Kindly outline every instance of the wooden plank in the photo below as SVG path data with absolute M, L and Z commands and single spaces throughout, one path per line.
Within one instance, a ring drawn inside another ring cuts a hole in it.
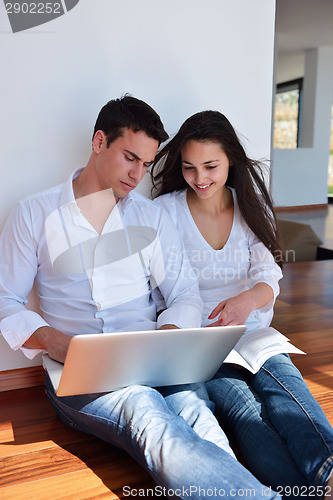
M 311 374 L 304 376 L 304 381 L 305 380 L 312 394 L 315 396 L 319 394 L 325 394 L 332 393 L 333 389 L 333 371 L 325 373 Z
M 125 453 L 100 440 L 93 438 L 85 439 L 85 435 L 81 433 L 81 440 L 75 443 L 70 443 L 65 448 L 58 446 L 42 450 L 0 458 L 0 468 L 1 472 L 0 487 L 32 483 L 45 479 L 70 474 L 87 469 L 94 471 L 103 482 L 112 490 L 120 489 L 125 484 L 140 484 L 142 481 L 153 484 L 149 475 Z
M 302 205 L 292 206 L 278 206 L 274 207 L 274 209 L 275 213 L 296 212 L 303 211 L 316 210 L 320 210 L 325 211 L 325 214 L 328 210 L 328 203 L 323 203 L 325 204 Z
M 80 459 L 72 455 L 59 447 L 39 451 L 35 451 L 28 453 L 6 457 L 0 459 L 0 468 L 1 472 L 0 483 L 0 487 L 5 486 L 9 486 L 13 484 L 20 484 L 38 480 L 43 478 L 52 477 L 80 470 L 84 468 Z
M 45 373 L 42 366 L 35 366 L 33 367 L 28 367 L 20 369 L 0 371 L 0 392 L 9 391 L 17 389 L 33 387 L 36 386 L 40 386 L 44 384 Z
M 311 330 L 311 329 L 307 331 L 297 331 L 292 333 L 288 333 L 287 336 L 290 340 L 294 344 L 305 352 L 307 353 L 306 357 L 311 359 L 320 354 L 326 354 L 332 356 L 327 359 L 333 361 L 333 337 L 332 333 L 330 329 L 324 330 Z M 300 356 L 296 356 L 295 359 L 298 360 Z M 304 355 L 300 357 L 304 360 Z M 323 359 L 318 362 L 322 363 Z M 286 334 L 285 330 L 283 333 Z
M 41 500 L 59 499 L 74 500 L 89 500 L 93 499 L 100 500 L 108 500 L 119 499 L 119 496 L 106 487 L 98 476 L 88 469 L 87 470 L 70 473 L 45 479 L 40 479 L 31 483 L 17 484 L 3 488 L 1 490 L 0 496 L 7 500 L 30 500 L 34 499 Z
M 49 478 L 30 483 L 15 485 L 1 489 L 1 498 L 8 500 L 29 500 L 33 499 L 42 500 L 58 500 L 62 499 L 71 500 L 100 500 L 133 499 L 134 497 L 128 495 L 128 489 L 123 490 L 125 486 L 131 487 L 136 498 L 143 498 L 142 491 L 146 491 L 148 499 L 155 500 L 162 497 L 153 495 L 152 491 L 155 486 L 152 482 L 146 483 L 144 481 L 136 482 L 131 482 L 114 491 L 110 490 L 97 475 L 92 470 L 85 470 Z
M 315 396 L 315 398 L 318 402 L 322 408 L 331 425 L 333 426 L 333 402 L 332 391 L 331 393 L 321 394 Z
M 322 347 L 316 347 L 316 351 L 318 348 L 319 352 L 308 354 L 306 356 L 300 355 L 292 355 L 291 357 L 293 362 L 304 376 L 312 374 L 320 373 L 324 373 L 333 370 L 333 357 L 331 352 L 322 352 Z M 297 342 L 297 346 L 301 344 Z M 307 353 L 307 349 L 304 348 Z
M 313 331 L 320 330 L 327 330 L 333 334 L 333 310 L 330 310 L 320 305 L 311 303 L 307 304 L 294 305 L 292 308 L 283 310 L 280 308 L 277 315 L 273 318 L 272 326 L 284 334 L 288 336 L 292 333 Z
M 77 472 L 84 470 L 93 470 L 97 477 L 103 480 L 107 487 L 108 494 L 91 485 L 92 491 L 87 493 L 87 498 L 119 498 L 117 493 L 110 495 L 110 491 L 121 490 L 124 484 L 141 487 L 144 483 L 153 488 L 153 483 L 149 475 L 125 453 L 110 445 L 93 437 L 74 430 L 63 424 L 54 412 L 42 388 L 37 387 L 29 389 L 8 392 L 0 395 L 0 407 L 9 408 L 8 414 L 13 416 L 12 420 L 3 420 L 0 433 L 1 442 L 0 449 L 0 469 L 2 473 L 0 481 L 1 493 L 5 492 L 7 498 L 23 498 L 26 490 L 26 498 L 39 496 L 40 489 L 38 485 L 41 480 L 46 488 L 47 482 L 56 476 L 62 477 L 75 474 L 65 484 L 64 491 L 57 490 L 60 498 L 66 498 L 70 491 Z M 81 484 L 74 486 L 73 499 L 77 488 L 80 492 Z
M 83 440 L 77 443 L 68 446 L 65 449 L 59 446 L 37 451 L 1 458 L 0 463 L 1 474 L 0 481 L 0 487 L 33 482 L 38 480 L 88 469 L 98 472 L 99 477 L 110 484 L 113 489 L 121 488 L 127 478 L 131 483 L 143 478 L 146 480 L 151 480 L 147 473 L 127 455 L 119 450 L 102 441 L 95 439 L 94 442 L 87 443 Z

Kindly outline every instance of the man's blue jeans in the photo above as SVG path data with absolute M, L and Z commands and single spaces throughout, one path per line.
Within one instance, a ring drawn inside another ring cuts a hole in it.
M 168 495 L 183 498 L 201 499 L 228 496 L 231 491 L 234 498 L 244 497 L 244 490 L 250 491 L 253 498 L 279 498 L 281 497 L 264 486 L 232 456 L 226 451 L 228 447 L 224 434 L 207 406 L 204 385 L 164 388 L 165 398 L 159 391 L 143 386 L 133 386 L 109 393 L 95 394 L 57 398 L 47 376 L 46 383 L 48 396 L 57 413 L 63 421 L 76 429 L 91 434 L 125 450 L 149 472 L 158 486 L 166 488 Z
M 273 355 L 254 376 L 246 370 L 224 363 L 213 379 L 206 384 L 210 398 L 215 404 L 215 413 L 223 428 L 230 430 L 235 437 L 249 468 L 260 480 L 276 489 L 280 486 L 325 486 L 333 467 L 333 430 L 321 408 L 311 394 L 300 373 L 291 361 L 288 354 Z

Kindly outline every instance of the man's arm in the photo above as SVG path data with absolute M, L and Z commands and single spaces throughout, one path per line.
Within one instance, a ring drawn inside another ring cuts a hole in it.
M 171 324 L 165 324 L 161 326 L 157 329 L 160 330 L 177 329 L 178 329 L 180 328 L 175 325 Z
M 197 278 L 186 254 L 181 237 L 178 230 L 172 221 L 165 209 L 161 209 L 160 222 L 158 233 L 158 240 L 155 246 L 154 256 L 151 267 L 151 272 L 165 301 L 166 309 L 161 312 L 157 319 L 157 329 L 165 325 L 174 325 L 179 328 L 192 328 L 201 326 L 201 317 L 203 304 L 199 294 L 199 288 Z
M 37 255 L 37 243 L 34 238 L 32 228 L 30 212 L 24 204 L 20 203 L 8 218 L 0 237 L 0 329 L 5 339 L 12 349 L 16 350 L 22 347 L 36 330 L 48 325 L 40 315 L 25 308 L 27 301 L 27 295 L 31 289 L 36 275 L 38 266 Z M 31 359 L 39 352 L 35 349 L 23 349 L 24 353 Z

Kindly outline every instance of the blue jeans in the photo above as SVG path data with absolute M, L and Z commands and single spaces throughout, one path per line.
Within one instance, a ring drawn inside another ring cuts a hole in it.
M 57 413 L 64 422 L 76 429 L 91 434 L 126 451 L 149 472 L 159 487 L 165 489 L 167 495 L 195 499 L 216 498 L 224 496 L 232 490 L 234 499 L 244 496 L 244 490 L 250 490 L 253 498 L 279 498 L 281 497 L 264 486 L 232 456 L 224 449 L 227 445 L 224 434 L 206 404 L 205 390 L 203 384 L 192 386 L 176 386 L 172 389 L 164 388 L 160 391 L 144 386 L 133 386 L 109 393 L 64 397 L 57 397 L 47 376 L 46 381 L 46 390 L 49 398 Z M 208 424 L 203 423 L 208 418 Z M 165 398 L 161 395 L 164 390 Z M 222 443 L 223 449 L 218 445 Z
M 209 397 L 215 404 L 215 413 L 223 428 L 230 431 L 236 438 L 239 447 L 251 471 L 264 483 L 279 491 L 279 487 L 292 486 L 319 486 L 318 491 L 325 485 L 332 471 L 333 465 L 333 430 L 321 408 L 311 394 L 300 373 L 291 361 L 288 354 L 278 354 L 267 360 L 258 373 L 253 375 L 246 370 L 226 364 L 222 366 L 212 380 L 206 383 Z M 288 498 L 300 498 L 297 496 L 288 495 Z

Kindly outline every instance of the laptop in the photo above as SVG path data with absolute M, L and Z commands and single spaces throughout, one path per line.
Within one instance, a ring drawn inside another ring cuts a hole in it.
M 155 387 L 201 382 L 210 380 L 245 331 L 246 326 L 221 326 L 204 328 L 159 330 L 76 335 L 71 340 L 64 365 L 52 359 L 47 354 L 43 354 L 43 364 L 48 373 L 57 396 L 65 396 L 92 393 L 108 392 L 132 385 L 137 384 Z

